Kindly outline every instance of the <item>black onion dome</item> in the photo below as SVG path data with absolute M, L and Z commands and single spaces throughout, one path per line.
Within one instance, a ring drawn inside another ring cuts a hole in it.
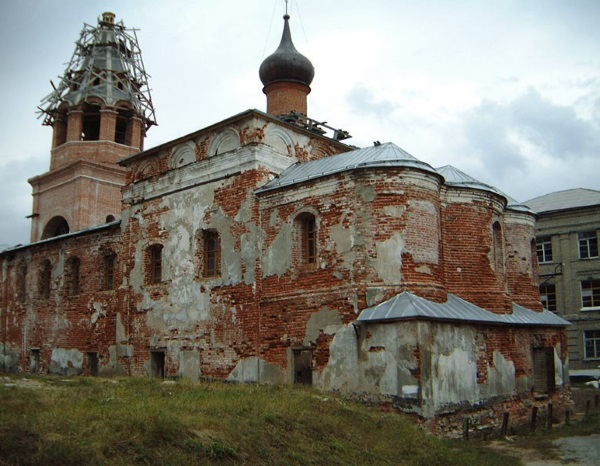
M 284 17 L 285 23 L 281 42 L 276 51 L 265 59 L 260 66 L 259 73 L 260 78 L 264 86 L 281 81 L 288 81 L 299 82 L 308 86 L 310 85 L 314 77 L 314 67 L 308 58 L 298 52 L 294 46 L 292 40 L 288 21 L 290 17 L 286 14 Z

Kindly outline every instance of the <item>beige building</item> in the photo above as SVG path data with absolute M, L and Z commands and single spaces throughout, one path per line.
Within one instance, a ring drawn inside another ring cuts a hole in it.
M 600 191 L 588 189 L 573 189 L 551 193 L 523 203 L 540 215 L 537 221 L 537 248 L 539 268 L 541 300 L 545 308 L 558 314 L 573 323 L 568 329 L 568 345 L 571 376 L 589 374 L 600 375 L 600 260 L 598 246 L 598 238 L 600 230 Z

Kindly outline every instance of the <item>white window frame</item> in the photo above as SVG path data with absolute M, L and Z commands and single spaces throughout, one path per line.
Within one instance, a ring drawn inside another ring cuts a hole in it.
M 536 239 L 537 251 L 538 263 L 542 264 L 551 263 L 553 262 L 553 258 L 552 237 L 550 236 L 542 236 Z M 545 245 L 549 245 L 549 252 L 548 248 L 544 247 Z M 547 256 L 551 256 L 548 260 Z M 539 259 L 541 255 L 542 260 Z
M 584 359 L 589 360 L 595 360 L 600 359 L 600 329 L 590 329 L 583 331 L 583 343 Z M 591 340 L 594 342 L 594 355 L 588 355 L 587 350 L 587 342 Z M 594 332 L 595 335 L 588 338 L 586 336 L 586 332 Z

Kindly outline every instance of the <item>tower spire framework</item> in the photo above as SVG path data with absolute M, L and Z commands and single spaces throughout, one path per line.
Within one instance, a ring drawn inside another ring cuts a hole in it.
M 135 28 L 127 30 L 122 21 L 114 23 L 114 13 L 106 12 L 99 19 L 96 28 L 85 23 L 71 59 L 57 86 L 52 83 L 54 90 L 42 100 L 39 109 L 44 125 L 53 126 L 55 121 L 59 116 L 59 108 L 65 105 L 72 106 L 87 102 L 90 97 L 102 98 L 106 105 L 113 105 L 121 101 L 129 102 L 143 121 L 146 130 L 151 126 L 156 124 L 155 114 L 148 82 L 148 75 L 145 70 Z

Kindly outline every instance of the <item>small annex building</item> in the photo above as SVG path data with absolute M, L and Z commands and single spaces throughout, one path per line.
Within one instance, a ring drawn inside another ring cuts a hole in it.
M 343 142 L 350 134 L 307 117 L 307 98 L 314 73 L 313 64 L 293 47 L 287 14 L 280 47 L 259 68 L 268 111 L 249 110 L 156 147 L 143 150 L 143 136 L 154 123 L 154 111 L 147 87 L 135 37 L 110 13 L 104 13 L 97 26 L 81 33 L 89 59 L 71 64 L 60 87 L 46 100 L 45 121 L 54 131 L 50 171 L 31 180 L 34 191 L 32 243 L 0 252 L 0 366 L 1 370 L 63 374 L 157 376 L 218 379 L 242 382 L 310 384 L 320 389 L 385 402 L 426 419 L 446 418 L 446 425 L 459 426 L 457 413 L 472 412 L 473 418 L 500 423 L 503 409 L 526 417 L 525 407 L 537 403 L 568 404 L 566 321 L 542 308 L 539 295 L 534 213 L 491 186 L 485 185 L 452 167 L 434 168 L 389 142 L 358 149 Z M 86 196 L 92 189 L 107 193 L 102 201 Z

